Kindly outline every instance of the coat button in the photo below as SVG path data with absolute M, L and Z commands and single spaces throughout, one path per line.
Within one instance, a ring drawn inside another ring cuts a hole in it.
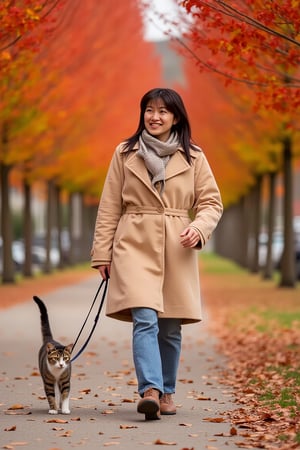
M 161 213 L 165 210 L 164 209 L 161 205 L 161 207 L 158 207 L 157 210 L 160 214 Z

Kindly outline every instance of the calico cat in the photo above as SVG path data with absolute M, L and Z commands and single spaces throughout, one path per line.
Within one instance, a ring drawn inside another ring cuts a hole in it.
M 42 336 L 43 338 L 43 343 L 39 352 L 39 367 L 44 386 L 45 393 L 50 407 L 49 414 L 57 414 L 58 410 L 55 395 L 55 388 L 58 387 L 59 399 L 59 406 L 63 414 L 70 414 L 69 404 L 71 371 L 71 355 L 73 344 L 65 346 L 54 340 L 52 334 L 50 327 L 47 309 L 43 301 L 36 296 L 33 297 L 40 310 Z

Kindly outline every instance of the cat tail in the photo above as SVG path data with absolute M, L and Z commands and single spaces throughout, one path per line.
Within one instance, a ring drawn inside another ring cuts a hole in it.
M 46 306 L 40 298 L 36 296 L 33 296 L 33 299 L 39 307 L 41 320 L 41 326 L 43 341 L 43 343 L 46 343 L 52 340 L 53 340 L 53 338 L 49 322 L 48 314 Z

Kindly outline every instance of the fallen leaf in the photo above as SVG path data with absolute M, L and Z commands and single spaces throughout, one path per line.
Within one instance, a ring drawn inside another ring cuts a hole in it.
M 91 391 L 91 389 L 89 388 L 85 389 L 79 391 L 80 393 L 89 394 Z
M 28 445 L 28 442 L 22 441 L 17 441 L 13 442 L 10 442 L 10 444 L 12 447 L 13 449 L 16 446 L 24 446 Z
M 20 404 L 13 404 L 12 406 L 7 409 L 10 410 L 15 410 L 24 409 L 24 405 Z
M 175 442 L 161 441 L 163 440 L 158 439 L 152 444 L 157 445 L 171 445 L 169 446 L 177 445 L 177 443 Z
M 120 429 L 129 429 L 138 428 L 138 427 L 134 425 L 130 425 L 122 424 L 120 425 Z
M 91 351 L 87 351 L 86 353 L 85 351 L 85 356 L 88 357 L 93 356 L 91 357 L 97 356 L 99 355 L 95 352 Z
M 67 420 L 55 418 L 56 419 L 49 419 L 44 422 L 49 423 L 57 423 L 64 424 L 69 422 Z
M 16 429 L 16 425 L 14 425 L 8 428 L 5 428 L 4 431 L 15 431 Z
M 225 421 L 224 418 L 216 417 L 218 418 L 203 418 L 204 422 L 205 421 L 216 423 L 220 423 Z
M 128 381 L 127 380 L 127 385 L 132 386 L 137 386 L 138 384 L 137 379 L 133 379 Z
M 68 437 L 72 436 L 73 432 L 72 430 L 66 430 L 65 432 L 59 435 L 59 437 Z
M 180 379 L 177 381 L 181 381 L 179 382 L 186 384 L 190 384 L 194 383 L 194 381 L 190 379 Z
M 17 410 L 5 410 L 4 413 L 6 415 L 29 415 L 33 413 L 31 411 Z

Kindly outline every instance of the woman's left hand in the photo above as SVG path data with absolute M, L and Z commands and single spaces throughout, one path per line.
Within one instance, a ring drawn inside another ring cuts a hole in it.
M 183 230 L 183 231 L 180 235 L 181 240 L 180 238 L 181 245 L 185 248 L 191 248 L 195 247 L 198 243 L 200 239 L 199 233 L 198 232 L 195 228 L 189 227 Z

